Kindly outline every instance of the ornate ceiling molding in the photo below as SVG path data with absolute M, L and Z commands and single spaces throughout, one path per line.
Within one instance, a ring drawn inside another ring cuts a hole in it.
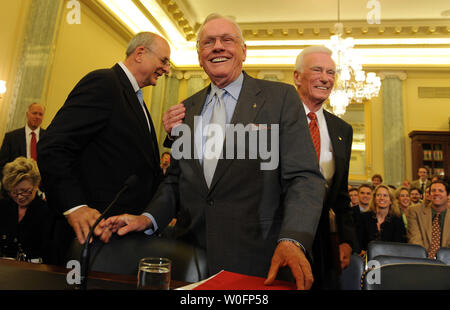
M 161 7 L 171 19 L 173 23 L 184 36 L 188 42 L 192 40 L 196 37 L 196 32 L 201 25 L 193 19 L 192 14 L 187 13 L 189 11 L 186 5 L 183 1 L 171 0 L 157 0 Z
M 380 24 L 369 25 L 366 21 L 343 21 L 345 34 L 359 39 L 404 38 L 450 37 L 450 20 L 418 20 L 393 21 L 385 20 Z M 275 23 L 240 23 L 244 36 L 246 40 L 309 40 L 326 39 L 335 34 L 334 26 L 336 22 L 332 21 L 329 22 L 297 22 Z

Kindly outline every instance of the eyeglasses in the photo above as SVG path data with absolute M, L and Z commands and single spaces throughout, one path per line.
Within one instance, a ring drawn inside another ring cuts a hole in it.
M 219 40 L 222 45 L 226 47 L 228 47 L 232 46 L 237 43 L 240 39 L 236 36 L 231 34 L 225 34 L 225 35 L 214 37 L 208 37 L 200 41 L 197 41 L 197 44 L 200 49 L 209 49 L 213 48 L 216 44 L 217 40 Z
M 159 60 L 162 65 L 165 66 L 169 66 L 170 68 L 170 59 L 166 58 L 168 57 L 162 58 L 152 50 L 150 48 L 144 47 L 146 49 L 150 52 L 156 55 Z
M 26 189 L 22 190 L 12 191 L 11 194 L 17 197 L 20 195 L 25 196 L 30 196 L 33 192 L 33 188 L 29 188 L 31 189 Z

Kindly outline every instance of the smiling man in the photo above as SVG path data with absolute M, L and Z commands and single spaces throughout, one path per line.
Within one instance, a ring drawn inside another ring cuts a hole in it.
M 39 165 L 45 190 L 50 206 L 65 216 L 80 243 L 84 243 L 90 228 L 122 187 L 125 181 L 132 175 L 139 176 L 139 184 L 125 191 L 117 203 L 113 212 L 122 213 L 140 214 L 151 199 L 162 178 L 157 140 L 151 117 L 142 98 L 142 88 L 156 84 L 159 77 L 169 72 L 170 46 L 161 36 L 148 32 L 143 32 L 136 35 L 130 42 L 126 52 L 126 59 L 109 69 L 96 70 L 85 76 L 74 88 L 48 128 L 48 135 L 38 143 Z M 96 234 L 104 232 L 99 229 Z
M 324 110 L 323 104 L 329 97 L 333 88 L 335 79 L 335 64 L 331 56 L 332 51 L 323 46 L 312 46 L 304 49 L 297 57 L 294 74 L 294 82 L 297 87 L 298 94 L 303 104 L 301 105 L 308 117 L 308 122 L 319 162 L 320 170 L 327 182 L 327 192 L 318 229 L 313 246 L 315 286 L 321 289 L 337 289 L 340 270 L 348 266 L 353 247 L 357 245 L 355 227 L 353 220 L 352 211 L 349 205 L 348 184 L 349 166 L 353 133 L 352 127 L 340 118 Z M 331 238 L 330 219 L 336 223 L 339 240 Z
M 408 212 L 407 217 L 408 226 L 407 229 L 408 242 L 411 243 L 420 245 L 427 250 L 429 258 L 434 258 L 437 252 L 440 247 L 450 247 L 450 214 L 448 202 L 450 198 L 449 185 L 443 181 L 439 180 L 431 183 L 430 189 L 431 203 L 427 205 L 421 204 L 411 207 Z
M 232 20 L 217 14 L 212 14 L 206 18 L 198 33 L 197 50 L 200 64 L 211 80 L 211 84 L 185 101 L 165 115 L 165 128 L 170 134 L 173 125 L 182 122 L 194 132 L 194 118 L 201 118 L 203 125 L 212 124 L 224 126 L 228 124 L 246 126 L 252 124 L 258 129 L 254 134 L 272 136 L 266 132 L 279 126 L 279 133 L 274 141 L 279 147 L 279 165 L 271 170 L 261 170 L 262 158 L 227 159 L 206 157 L 206 149 L 200 147 L 200 159 L 183 157 L 172 161 L 167 175 L 143 216 L 124 215 L 108 219 L 107 223 L 121 235 L 134 231 L 164 229 L 174 216 L 179 215 L 174 229 L 176 237 L 206 249 L 209 271 L 211 275 L 224 270 L 263 277 L 267 277 L 266 284 L 272 284 L 282 266 L 289 267 L 299 289 L 309 289 L 314 281 L 308 259 L 322 207 L 325 188 L 306 122 L 306 117 L 294 88 L 286 84 L 254 79 L 241 70 L 246 57 L 246 47 L 239 26 Z M 203 137 L 205 142 L 216 137 L 209 134 Z M 229 140 L 218 142 L 225 145 Z

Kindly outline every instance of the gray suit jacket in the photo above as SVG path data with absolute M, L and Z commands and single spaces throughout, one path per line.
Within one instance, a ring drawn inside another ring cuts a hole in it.
M 242 89 L 231 122 L 232 124 L 255 125 L 250 128 L 258 128 L 257 133 L 259 137 L 265 129 L 268 138 L 279 123 L 279 134 L 274 139 L 279 139 L 279 165 L 273 170 L 261 170 L 260 164 L 264 161 L 259 155 L 257 159 L 219 159 L 210 189 L 206 185 L 201 164 L 198 159 L 173 159 L 168 174 L 146 211 L 153 215 L 160 228 L 164 228 L 174 216 L 179 217 L 175 229 L 175 235 L 198 246 L 206 249 L 209 269 L 212 274 L 224 269 L 230 271 L 266 277 L 277 241 L 281 238 L 291 238 L 299 241 L 310 252 L 323 205 L 325 182 L 320 171 L 304 113 L 295 89 L 291 85 L 254 79 L 245 74 Z M 194 116 L 200 115 L 210 86 L 185 100 L 186 112 L 185 122 L 194 133 Z M 247 142 L 245 148 L 248 155 L 249 147 Z

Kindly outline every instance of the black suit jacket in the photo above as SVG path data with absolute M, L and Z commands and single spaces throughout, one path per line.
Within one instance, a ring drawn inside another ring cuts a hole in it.
M 266 277 L 274 250 L 280 238 L 292 238 L 302 243 L 309 254 L 323 204 L 325 182 L 320 173 L 317 160 L 307 124 L 304 110 L 300 108 L 300 101 L 294 88 L 286 84 L 254 79 L 244 73 L 244 82 L 230 123 L 248 125 L 261 135 L 264 130 L 268 137 L 278 124 L 280 133 L 273 138 L 279 141 L 279 164 L 274 170 L 262 170 L 260 164 L 265 161 L 259 157 L 254 159 L 219 159 L 210 189 L 206 184 L 199 159 L 173 159 L 169 171 L 150 205 L 146 211 L 153 215 L 159 227 L 163 229 L 178 212 L 178 217 L 174 235 L 206 249 L 209 269 L 210 273 L 215 273 L 223 269 L 235 272 Z M 184 101 L 187 113 L 184 122 L 194 133 L 194 117 L 200 115 L 210 86 Z M 176 153 L 178 139 L 172 146 L 172 156 Z M 249 146 L 246 142 L 245 148 L 248 155 Z M 195 146 L 191 140 L 192 152 Z M 236 151 L 236 139 L 234 145 Z
M 337 282 L 337 271 L 339 267 L 336 265 L 339 253 L 333 252 L 339 250 L 331 243 L 329 210 L 332 209 L 336 216 L 336 221 L 338 233 L 337 243 L 347 242 L 352 246 L 357 245 L 355 228 L 351 209 L 349 205 L 350 201 L 348 194 L 348 186 L 349 166 L 353 134 L 353 130 L 350 125 L 338 117 L 324 110 L 324 114 L 333 150 L 333 154 L 335 165 L 335 171 L 331 185 L 328 189 L 317 233 L 315 239 L 313 248 L 314 260 L 315 285 L 322 288 L 336 288 Z
M 38 162 L 44 186 L 50 206 L 62 213 L 78 205 L 86 204 L 100 211 L 104 210 L 131 175 L 137 175 L 140 179 L 137 185 L 123 193 L 116 206 L 111 210 L 111 214 L 128 213 L 139 214 L 149 202 L 162 178 L 162 174 L 159 164 L 159 154 L 157 141 L 150 115 L 151 135 L 143 111 L 128 77 L 117 63 L 113 68 L 94 71 L 85 76 L 70 93 L 64 105 L 58 112 L 47 130 L 47 134 L 38 142 Z
M 373 211 L 369 211 L 361 214 L 360 218 L 360 222 L 358 226 L 358 235 L 361 241 L 361 250 L 367 251 L 368 245 L 370 241 L 379 240 L 377 241 L 400 242 L 407 243 L 406 236 L 406 230 L 403 221 L 401 217 L 393 216 L 387 216 L 385 220 L 381 226 L 381 230 L 379 233 L 377 226 L 377 220 L 376 215 Z
M 25 127 L 23 127 L 6 133 L 0 150 L 0 182 L 3 175 L 2 171 L 5 164 L 10 162 L 20 156 L 27 157 L 27 151 L 25 131 Z M 39 136 L 40 140 L 45 134 L 46 130 L 40 127 Z

